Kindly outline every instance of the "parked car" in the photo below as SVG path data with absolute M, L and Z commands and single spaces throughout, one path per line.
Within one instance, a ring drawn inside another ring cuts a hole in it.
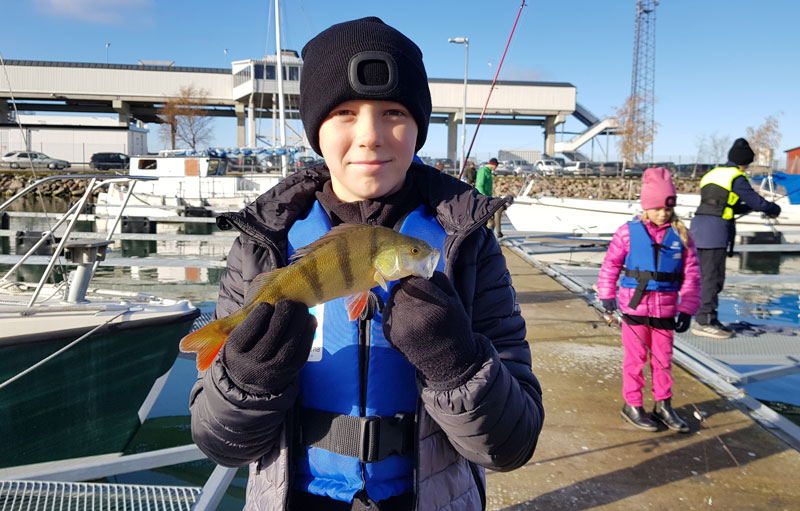
M 528 174 L 533 172 L 533 166 L 524 160 L 512 160 L 513 168 L 515 175 L 519 176 L 521 175 Z
M 534 170 L 539 173 L 545 176 L 559 176 L 563 175 L 563 168 L 556 160 L 552 159 L 543 159 L 535 162 L 534 166 Z
M 492 174 L 498 176 L 506 176 L 515 175 L 514 166 L 514 162 L 511 160 L 503 160 L 498 162 L 498 164 L 493 171 Z
M 644 170 L 641 166 L 633 165 L 633 166 L 623 169 L 623 177 L 635 178 L 639 178 L 643 176 Z
M 41 152 L 29 151 L 12 151 L 7 153 L 0 158 L 0 166 L 7 166 L 13 169 L 22 168 L 38 168 L 61 169 L 69 168 L 71 166 L 69 162 L 60 159 L 52 158 Z
M 598 168 L 600 176 L 613 177 L 617 176 L 622 165 L 618 162 L 605 162 L 600 164 Z
M 101 152 L 92 154 L 89 164 L 90 168 L 99 170 L 116 169 L 129 169 L 130 159 L 127 154 L 112 152 Z
M 566 166 L 564 169 L 565 174 L 569 175 L 578 176 L 591 176 L 598 175 L 599 171 L 595 164 L 589 162 L 581 161 L 573 162 Z

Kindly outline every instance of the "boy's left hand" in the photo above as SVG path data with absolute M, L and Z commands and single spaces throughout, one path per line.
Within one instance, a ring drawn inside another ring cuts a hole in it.
M 675 332 L 681 333 L 687 331 L 690 325 L 691 321 L 691 316 L 684 312 L 680 312 L 676 320 L 675 328 Z
M 459 298 L 449 279 L 443 273 L 436 271 L 430 280 L 418 277 L 403 279 L 394 286 L 383 312 L 383 330 L 387 340 L 411 362 L 424 376 L 428 382 L 434 382 L 443 387 L 454 388 L 466 382 L 477 370 L 482 360 L 483 351 L 476 340 L 471 328 L 471 323 Z

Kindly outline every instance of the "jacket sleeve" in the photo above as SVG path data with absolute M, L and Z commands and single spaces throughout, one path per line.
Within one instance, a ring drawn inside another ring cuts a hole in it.
M 701 289 L 701 275 L 697 253 L 695 245 L 691 235 L 687 231 L 688 236 L 688 240 L 687 246 L 684 251 L 683 274 L 683 280 L 679 291 L 680 301 L 677 308 L 678 312 L 683 312 L 688 314 L 694 316 L 699 308 L 702 300 Z
M 475 274 L 474 298 L 472 310 L 473 334 L 484 349 L 482 364 L 475 375 L 464 384 L 454 389 L 438 390 L 423 386 L 421 397 L 426 410 L 442 429 L 456 450 L 467 459 L 484 467 L 498 471 L 512 470 L 525 464 L 533 455 L 544 419 L 540 384 L 532 373 L 530 348 L 526 338 L 526 329 L 504 257 L 496 240 L 485 228 L 480 228 L 480 242 L 477 249 L 477 266 L 470 266 L 463 272 Z
M 191 427 L 192 439 L 208 457 L 221 465 L 233 467 L 246 465 L 261 458 L 278 445 L 281 433 L 288 411 L 294 404 L 300 390 L 294 382 L 278 395 L 253 395 L 239 388 L 228 378 L 224 366 L 217 357 L 209 369 L 199 374 L 190 394 Z M 245 294 L 245 283 L 243 277 L 243 262 L 260 259 L 252 254 L 258 250 L 251 244 L 243 244 L 240 237 L 231 248 L 227 260 L 227 269 L 220 282 L 220 292 L 215 315 L 223 317 L 240 308 Z
M 732 191 L 739 196 L 741 203 L 735 209 L 737 214 L 745 213 L 752 210 L 764 212 L 768 215 L 778 215 L 781 210 L 780 206 L 772 202 L 766 200 L 755 191 L 747 179 L 743 176 L 739 176 L 732 182 Z
M 617 282 L 624 264 L 625 259 L 629 252 L 630 240 L 629 229 L 627 223 L 617 229 L 611 241 L 599 273 L 597 285 L 599 299 L 605 299 L 616 298 L 617 294 Z
M 477 172 L 476 181 L 476 188 L 478 192 L 484 195 L 491 196 L 492 194 L 492 189 L 491 175 L 489 170 L 485 167 L 481 167 Z

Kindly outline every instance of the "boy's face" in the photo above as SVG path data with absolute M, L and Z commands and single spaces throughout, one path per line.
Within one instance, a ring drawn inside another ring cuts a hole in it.
M 331 173 L 333 191 L 341 201 L 350 202 L 381 197 L 398 191 L 404 183 L 406 174 L 414 155 L 418 129 L 414 119 L 402 104 L 389 101 L 365 100 L 351 100 L 343 103 L 334 108 L 319 128 L 319 145 L 326 163 Z

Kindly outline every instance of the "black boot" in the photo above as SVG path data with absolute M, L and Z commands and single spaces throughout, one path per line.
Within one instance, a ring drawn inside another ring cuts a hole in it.
M 690 432 L 690 429 L 686 422 L 682 420 L 671 406 L 671 398 L 660 401 L 656 401 L 652 414 L 655 419 L 661 422 L 671 430 L 680 432 L 681 433 L 686 433 Z
M 633 407 L 625 403 L 620 413 L 621 417 L 636 427 L 643 430 L 650 431 L 657 431 L 658 427 L 655 422 L 652 421 L 642 407 Z

